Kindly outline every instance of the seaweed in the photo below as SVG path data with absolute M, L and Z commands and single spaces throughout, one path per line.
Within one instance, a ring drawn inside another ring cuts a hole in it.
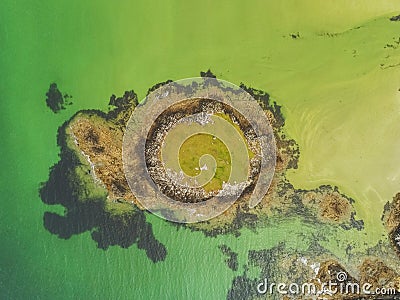
M 58 88 L 57 84 L 55 83 L 51 83 L 48 91 L 46 94 L 46 103 L 49 108 L 55 113 L 57 113 L 61 110 L 64 110 L 66 107 L 66 105 L 71 105 L 72 103 L 71 98 L 73 97 L 70 95 L 65 93 L 64 96 Z

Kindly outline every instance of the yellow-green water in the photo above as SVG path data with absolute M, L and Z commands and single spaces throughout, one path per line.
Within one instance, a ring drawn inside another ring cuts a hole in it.
M 297 188 L 312 188 L 322 184 L 337 184 L 344 193 L 356 199 L 357 217 L 365 220 L 365 232 L 339 231 L 326 246 L 340 257 L 344 257 L 343 245 L 352 240 L 361 248 L 374 245 L 383 233 L 380 217 L 384 204 L 399 190 L 400 108 L 400 67 L 382 68 L 400 62 L 400 50 L 383 47 L 400 36 L 400 22 L 389 22 L 388 17 L 400 13 L 399 1 L 218 1 L 166 1 L 149 3 L 145 1 L 5 1 L 0 4 L 1 128 L 2 137 L 1 201 L 0 297 L 6 299 L 59 299 L 63 298 L 102 299 L 224 299 L 234 276 L 244 270 L 233 272 L 226 267 L 222 253 L 216 248 L 224 242 L 239 254 L 239 267 L 246 263 L 248 250 L 272 247 L 280 241 L 288 241 L 292 247 L 306 248 L 308 242 L 297 237 L 302 233 L 311 233 L 318 229 L 294 219 L 254 232 L 243 229 L 241 237 L 225 236 L 213 239 L 185 230 L 177 230 L 161 219 L 150 216 L 156 238 L 166 245 L 168 252 L 166 261 L 154 264 L 135 245 L 127 249 L 113 247 L 106 251 L 97 249 L 88 232 L 63 241 L 43 228 L 43 213 L 48 210 L 62 212 L 62 208 L 44 206 L 38 195 L 38 183 L 47 180 L 49 167 L 57 161 L 56 128 L 77 110 L 85 108 L 106 108 L 109 96 L 133 88 L 142 98 L 150 86 L 160 81 L 197 76 L 209 68 L 219 77 L 237 84 L 241 82 L 266 91 L 283 106 L 287 133 L 299 143 L 301 152 L 299 168 L 287 176 Z M 54 80 L 62 91 L 73 95 L 73 106 L 56 116 L 45 107 L 45 92 Z M 301 38 L 294 39 L 289 36 L 298 32 Z M 331 38 L 323 33 L 340 33 Z

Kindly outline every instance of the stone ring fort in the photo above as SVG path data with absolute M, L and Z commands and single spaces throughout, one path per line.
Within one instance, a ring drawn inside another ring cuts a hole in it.
M 274 174 L 276 158 L 276 147 L 273 132 L 265 113 L 255 99 L 240 87 L 226 81 L 206 77 L 184 79 L 166 84 L 151 92 L 134 111 L 127 125 L 123 141 L 123 162 L 126 179 L 135 197 L 149 211 L 161 217 L 174 222 L 189 223 L 204 221 L 220 215 L 241 197 L 247 198 L 250 209 L 260 202 L 267 192 Z

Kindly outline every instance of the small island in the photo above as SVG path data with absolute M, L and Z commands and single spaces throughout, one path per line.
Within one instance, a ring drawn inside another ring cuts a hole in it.
M 61 150 L 59 162 L 51 168 L 48 181 L 42 184 L 40 191 L 41 199 L 47 204 L 62 204 L 65 208 L 64 216 L 48 212 L 44 216 L 44 224 L 47 229 L 61 238 L 67 239 L 73 235 L 88 231 L 99 248 L 105 249 L 114 244 L 125 248 L 135 244 L 146 252 L 148 257 L 154 262 L 164 261 L 167 254 L 166 247 L 154 237 L 151 224 L 146 219 L 145 209 L 133 195 L 125 178 L 122 160 L 122 150 L 124 131 L 131 114 L 139 103 L 137 96 L 133 91 L 128 91 L 121 97 L 111 96 L 109 103 L 111 109 L 107 112 L 96 110 L 79 111 L 59 128 L 58 141 Z M 287 137 L 284 131 L 285 119 L 280 107 L 266 92 L 248 87 L 242 84 L 241 87 L 255 98 L 264 111 L 272 127 L 277 149 L 276 169 L 269 191 L 258 205 L 249 209 L 248 201 L 251 189 L 247 189 L 235 203 L 222 214 L 212 219 L 198 223 L 180 224 L 169 222 L 171 226 L 183 227 L 189 230 L 202 232 L 206 236 L 213 237 L 226 234 L 238 236 L 244 227 L 254 231 L 260 226 L 267 226 L 272 218 L 287 218 L 300 217 L 309 222 L 335 228 L 360 231 L 364 229 L 363 221 L 356 218 L 354 200 L 340 192 L 337 187 L 322 184 L 318 189 L 308 190 L 296 189 L 285 177 L 287 170 L 297 167 L 300 151 L 296 141 Z M 182 151 L 187 151 L 182 156 L 189 173 L 197 168 L 187 157 L 189 150 L 196 148 L 192 153 L 198 158 L 204 151 L 196 145 L 207 143 L 218 149 L 217 164 L 220 168 L 219 178 L 223 179 L 210 182 L 208 192 L 213 193 L 215 188 L 219 188 L 224 177 L 224 164 L 229 164 L 222 145 L 211 136 L 194 136 L 182 147 Z M 246 124 L 240 121 L 236 122 L 241 117 L 226 109 L 216 112 L 219 117 L 227 119 L 240 129 L 246 141 L 247 151 L 250 157 L 257 152 L 257 146 L 247 137 Z M 302 254 L 310 260 L 330 263 L 333 257 L 325 254 L 318 246 Z M 231 270 L 238 270 L 237 254 L 226 246 L 221 246 L 220 250 L 228 257 L 226 261 Z M 239 287 L 254 284 L 245 273 L 234 279 L 230 295 L 235 295 Z M 179 197 L 179 190 L 165 186 L 166 190 L 179 201 L 192 201 L 196 199 L 207 199 L 207 193 L 202 197 Z M 161 145 L 149 134 L 148 149 L 160 149 Z M 194 110 L 207 103 L 207 99 L 197 100 L 191 104 Z M 166 114 L 172 116 L 181 110 L 176 106 Z M 150 154 L 156 152 L 148 151 L 149 164 L 156 163 Z M 154 126 L 152 133 L 156 136 L 161 127 Z M 153 167 L 155 181 L 159 175 Z M 252 252 L 252 256 L 268 254 Z M 321 273 L 326 269 L 321 268 L 320 276 L 326 276 Z M 171 81 L 155 85 L 161 86 Z M 151 87 L 149 93 L 157 88 Z M 254 161 L 255 168 L 258 161 Z

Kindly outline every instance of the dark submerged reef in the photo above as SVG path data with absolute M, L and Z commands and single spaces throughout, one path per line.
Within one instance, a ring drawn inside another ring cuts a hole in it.
M 219 246 L 219 248 L 223 254 L 227 257 L 225 260 L 225 262 L 230 269 L 234 271 L 237 271 L 238 269 L 238 254 L 235 252 L 228 246 L 224 244 L 223 244 Z
M 61 110 L 65 109 L 66 105 L 70 105 L 72 104 L 71 100 L 72 96 L 66 93 L 63 95 L 59 89 L 56 83 L 51 83 L 48 91 L 46 94 L 46 103 L 49 108 L 55 113 L 57 113 Z
M 45 212 L 43 217 L 44 227 L 50 232 L 63 239 L 68 239 L 73 235 L 90 231 L 92 238 L 97 244 L 98 248 L 106 250 L 110 246 L 117 245 L 123 248 L 127 248 L 136 243 L 139 248 L 145 250 L 148 257 L 154 262 L 163 261 L 166 257 L 167 252 L 165 246 L 156 239 L 153 233 L 151 224 L 146 221 L 145 212 L 127 203 L 122 203 L 129 208 L 117 213 L 107 207 L 106 191 L 98 187 L 91 176 L 91 168 L 81 163 L 75 151 L 68 147 L 66 129 L 69 124 L 68 120 L 58 129 L 57 142 L 60 149 L 60 161 L 51 167 L 48 181 L 41 184 L 39 193 L 43 202 L 50 205 L 59 204 L 65 207 L 65 212 L 63 216 L 52 212 Z M 94 113 L 101 117 L 112 119 L 122 113 L 127 105 L 132 106 L 137 98 L 132 90 L 120 98 L 112 97 L 114 100 L 109 103 L 116 107 L 107 114 L 96 110 L 86 112 Z M 124 122 L 118 125 L 124 126 Z M 124 121 L 124 117 L 119 119 Z

